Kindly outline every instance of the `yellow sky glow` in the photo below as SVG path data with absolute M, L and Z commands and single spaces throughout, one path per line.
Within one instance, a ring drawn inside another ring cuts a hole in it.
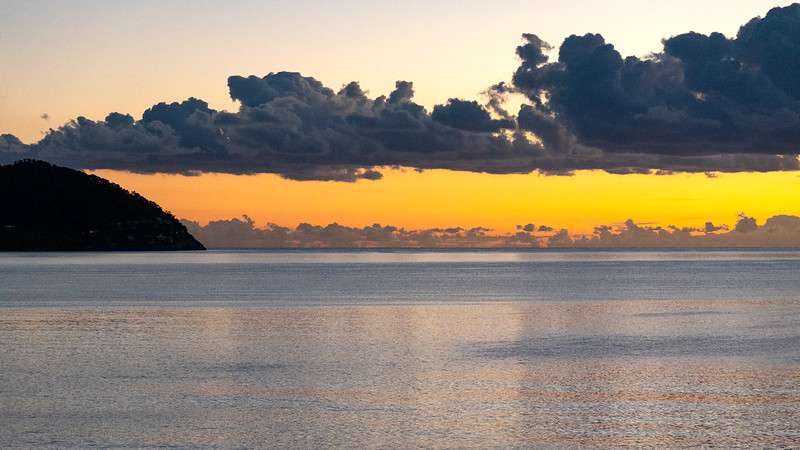
M 417 230 L 438 227 L 486 227 L 502 233 L 515 231 L 516 225 L 531 223 L 569 229 L 573 233 L 591 233 L 595 226 L 619 223 L 631 218 L 638 223 L 698 227 L 708 221 L 733 226 L 739 213 L 743 212 L 761 222 L 776 214 L 800 215 L 800 172 L 719 174 L 715 179 L 702 174 L 648 175 L 613 175 L 597 171 L 582 171 L 571 177 L 529 175 L 496 175 L 440 170 L 424 171 L 385 169 L 383 180 L 351 183 L 286 180 L 271 174 L 244 176 L 211 173 L 193 177 L 160 174 L 146 175 L 106 170 L 91 172 L 151 199 L 178 217 L 205 223 L 212 220 L 226 220 L 246 214 L 260 227 L 269 222 L 292 227 L 304 221 L 318 226 L 336 222 L 344 226 L 361 227 L 377 223 Z

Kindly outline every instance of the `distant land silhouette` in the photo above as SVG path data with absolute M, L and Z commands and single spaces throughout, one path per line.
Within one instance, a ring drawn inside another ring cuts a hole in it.
M 0 166 L 0 251 L 145 251 L 168 250 L 205 250 L 204 246 L 192 236 L 176 218 L 153 202 L 136 193 L 132 193 L 103 178 L 36 160 L 22 160 L 9 165 Z

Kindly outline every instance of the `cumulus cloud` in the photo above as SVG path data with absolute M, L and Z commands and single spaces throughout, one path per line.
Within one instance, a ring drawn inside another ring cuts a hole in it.
M 431 117 L 434 120 L 451 127 L 467 131 L 482 132 L 497 132 L 503 129 L 513 129 L 515 126 L 514 121 L 510 119 L 493 119 L 487 110 L 475 101 L 469 101 L 451 98 L 446 105 L 438 105 L 434 107 Z
M 398 248 L 443 247 L 455 248 L 464 247 L 490 247 L 531 246 L 536 240 L 517 241 L 506 236 L 493 235 L 491 229 L 480 227 L 465 229 L 461 227 L 437 228 L 418 230 L 407 230 L 393 226 L 383 226 L 377 223 L 363 228 L 344 226 L 334 222 L 325 226 L 302 223 L 293 229 L 270 223 L 263 227 L 256 227 L 254 221 L 245 215 L 240 219 L 213 221 L 204 226 L 194 221 L 182 220 L 188 231 L 209 248 Z
M 748 217 L 743 213 L 739 217 L 734 230 L 739 233 L 748 233 L 757 231 L 759 227 L 758 226 L 755 218 Z
M 8 155 L 12 158 L 14 158 L 14 154 L 19 153 L 23 154 L 27 153 L 27 149 L 24 143 L 20 141 L 17 137 L 11 134 L 0 134 L 0 155 Z
M 392 92 L 371 99 L 354 80 L 335 91 L 313 78 L 290 72 L 271 73 L 265 76 L 232 76 L 227 80 L 231 98 L 241 104 L 238 112 L 216 111 L 197 97 L 178 102 L 161 102 L 143 112 L 140 121 L 125 113 L 113 112 L 99 122 L 80 117 L 52 130 L 38 143 L 26 146 L 10 135 L 0 138 L 0 163 L 9 163 L 21 155 L 75 168 L 179 173 L 220 172 L 237 174 L 274 173 L 291 179 L 352 181 L 381 179 L 380 167 L 405 166 L 420 169 L 443 169 L 495 173 L 526 173 L 534 171 L 565 175 L 579 169 L 601 169 L 612 173 L 776 171 L 800 169 L 800 3 L 774 9 L 742 26 L 735 38 L 690 32 L 663 39 L 663 50 L 647 57 L 623 56 L 599 34 L 569 35 L 558 48 L 556 61 L 549 61 L 554 48 L 534 34 L 523 34 L 524 43 L 515 50 L 521 63 L 509 82 L 498 83 L 484 91 L 486 103 L 453 97 L 429 111 L 415 102 L 413 82 L 399 80 Z M 504 100 L 513 93 L 527 99 L 515 116 L 506 109 Z
M 723 225 L 719 226 L 715 226 L 712 222 L 706 222 L 705 225 L 702 230 L 703 231 L 707 233 L 711 233 L 721 231 L 727 231 L 727 226 Z
M 763 18 L 755 18 L 740 28 L 737 38 L 727 38 L 718 32 L 707 35 L 691 32 L 663 40 L 663 52 L 642 59 L 631 56 L 623 58 L 600 34 L 572 35 L 560 45 L 557 61 L 549 62 L 543 56 L 550 47 L 534 35 L 525 35 L 526 43 L 516 49 L 522 63 L 513 77 L 513 87 L 531 100 L 531 105 L 523 105 L 518 117 L 520 127 L 537 134 L 547 146 L 577 150 L 584 146 L 597 148 L 614 155 L 628 155 L 630 166 L 674 170 L 691 170 L 706 165 L 712 170 L 796 170 L 800 124 L 800 3 L 784 8 L 774 8 Z
M 381 179 L 380 166 L 407 166 L 421 169 L 442 168 L 500 173 L 529 172 L 536 168 L 529 160 L 540 147 L 536 145 L 515 146 L 512 141 L 492 132 L 515 126 L 512 120 L 491 118 L 487 110 L 476 102 L 451 99 L 447 105 L 437 106 L 435 116 L 413 101 L 413 83 L 400 81 L 388 97 L 369 98 L 354 81 L 335 92 L 314 79 L 297 73 L 281 72 L 262 77 L 229 77 L 230 97 L 241 102 L 239 112 L 214 111 L 205 101 L 194 98 L 172 103 L 162 102 L 146 110 L 141 120 L 135 121 L 130 115 L 113 112 L 100 122 L 80 117 L 50 132 L 38 143 L 22 148 L 28 158 L 44 159 L 55 164 L 86 169 L 106 168 L 146 173 L 159 172 L 176 173 L 221 172 L 238 174 L 275 173 L 291 179 L 352 181 Z M 18 158 L 10 149 L 17 149 L 18 139 L 8 134 L 2 144 L 0 158 L 5 162 Z
M 636 223 L 630 219 L 620 226 L 605 225 L 596 227 L 592 236 L 576 236 L 571 244 L 561 245 L 562 247 L 665 248 L 697 247 L 710 248 L 737 247 L 800 247 L 800 217 L 788 215 L 779 215 L 768 218 L 763 225 L 758 225 L 756 219 L 743 214 L 738 215 L 737 222 L 731 231 L 727 225 L 716 226 L 711 222 L 706 222 L 705 227 L 689 228 L 648 226 Z
M 455 227 L 414 230 L 376 224 L 361 228 L 344 226 L 334 222 L 324 226 L 302 223 L 293 229 L 271 223 L 259 228 L 247 215 L 229 220 L 212 221 L 204 226 L 195 221 L 182 220 L 188 231 L 208 248 L 461 248 L 476 247 L 499 248 L 641 248 L 800 247 L 800 217 L 789 215 L 778 215 L 769 218 L 760 226 L 754 218 L 741 214 L 732 230 L 726 225 L 715 226 L 710 221 L 699 227 L 651 226 L 629 219 L 620 224 L 596 226 L 592 235 L 572 234 L 566 229 L 555 230 L 549 226 L 518 225 L 516 232 L 503 234 L 484 227 L 471 228 Z

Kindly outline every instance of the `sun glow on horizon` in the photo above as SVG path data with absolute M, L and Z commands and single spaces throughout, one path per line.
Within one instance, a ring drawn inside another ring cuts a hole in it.
M 354 183 L 288 180 L 272 174 L 247 175 L 207 174 L 192 176 L 158 174 L 152 175 L 106 170 L 90 171 L 151 199 L 178 217 L 205 224 L 211 221 L 250 216 L 259 228 L 269 223 L 292 227 L 304 222 L 323 226 L 335 222 L 345 226 L 362 227 L 377 223 L 415 230 L 441 227 L 490 228 L 496 233 L 514 233 L 516 226 L 531 223 L 582 234 L 591 234 L 595 226 L 618 224 L 628 219 L 657 226 L 700 227 L 709 222 L 734 226 L 738 214 L 744 213 L 762 222 L 773 215 L 784 214 L 800 215 L 800 173 L 794 172 L 704 174 L 640 175 L 615 175 L 597 171 L 580 171 L 571 176 L 545 176 L 538 174 L 497 175 L 443 170 L 383 169 L 384 178 L 377 181 L 362 180 Z

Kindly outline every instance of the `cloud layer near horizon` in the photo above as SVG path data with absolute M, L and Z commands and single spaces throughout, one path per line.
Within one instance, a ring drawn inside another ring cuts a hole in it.
M 565 229 L 556 230 L 546 225 L 518 225 L 515 234 L 496 234 L 491 229 L 480 227 L 468 229 L 459 227 L 412 230 L 375 224 L 361 228 L 344 226 L 334 223 L 324 226 L 302 223 L 293 229 L 272 223 L 256 228 L 254 221 L 245 215 L 240 219 L 213 221 L 202 227 L 197 221 L 181 220 L 192 235 L 209 248 L 463 248 L 467 247 L 526 248 L 661 248 L 696 247 L 800 247 L 800 216 L 780 215 L 768 218 L 762 225 L 758 225 L 756 219 L 742 214 L 733 228 L 708 222 L 698 228 L 658 227 L 642 226 L 629 219 L 624 224 L 597 226 L 591 235 L 572 235 Z
M 532 34 L 523 35 L 525 43 L 516 49 L 521 64 L 509 83 L 500 83 L 487 90 L 487 103 L 455 98 L 428 111 L 413 101 L 413 83 L 399 80 L 390 95 L 370 98 L 355 81 L 335 92 L 313 78 L 290 72 L 272 73 L 264 77 L 231 76 L 228 81 L 231 98 L 242 104 L 238 112 L 217 111 L 198 98 L 154 105 L 138 119 L 115 111 L 99 122 L 80 117 L 48 133 L 40 142 L 26 146 L 12 135 L 0 135 L 0 164 L 23 158 L 35 158 L 79 169 L 112 169 L 146 173 L 220 172 L 237 174 L 272 173 L 297 180 L 336 180 L 379 179 L 382 165 L 497 173 L 527 173 L 536 170 L 558 174 L 580 169 L 600 169 L 615 173 L 645 173 L 652 170 L 698 172 L 800 170 L 800 3 L 776 9 L 743 25 L 734 39 L 715 33 L 704 35 L 692 32 L 665 39 L 663 51 L 645 58 L 623 57 L 597 33 L 568 37 L 559 47 L 556 61 L 550 61 L 551 46 Z M 522 95 L 527 99 L 515 116 L 504 108 L 507 95 Z

